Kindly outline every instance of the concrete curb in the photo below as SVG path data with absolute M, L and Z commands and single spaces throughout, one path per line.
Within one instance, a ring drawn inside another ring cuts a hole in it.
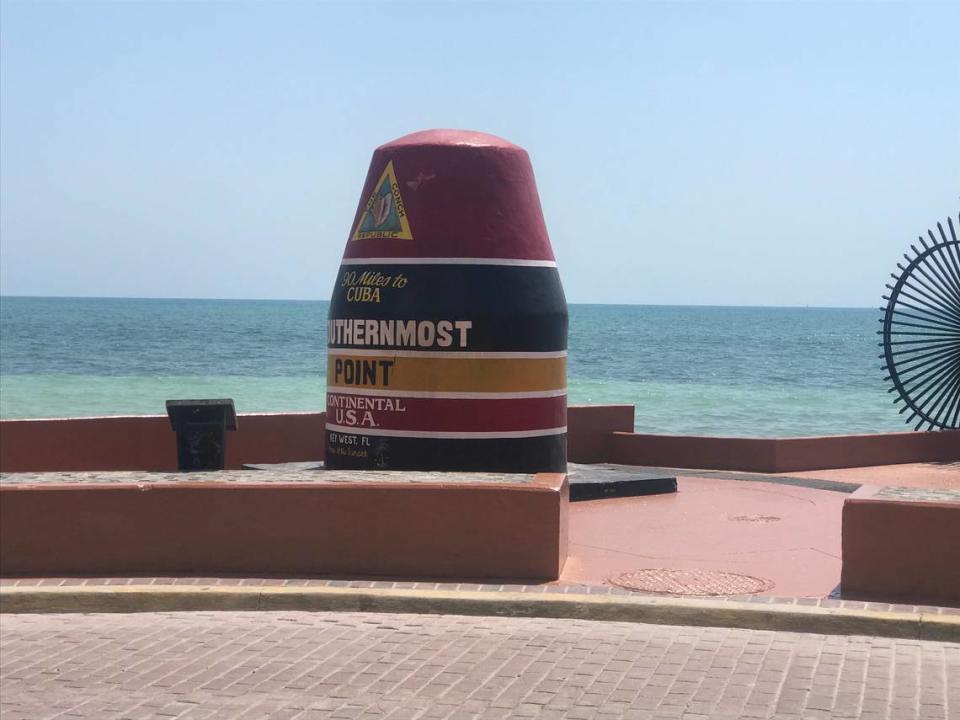
M 117 613 L 194 611 L 345 611 L 555 618 L 697 626 L 727 627 L 826 634 L 855 635 L 960 642 L 960 615 L 889 612 L 806 606 L 644 596 L 628 597 L 579 594 L 346 588 L 179 586 L 119 586 L 49 587 L 5 587 L 0 590 L 0 613 Z

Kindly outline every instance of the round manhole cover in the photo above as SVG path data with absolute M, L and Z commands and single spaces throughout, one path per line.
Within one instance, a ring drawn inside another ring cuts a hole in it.
M 710 596 L 755 594 L 771 589 L 775 584 L 770 580 L 737 573 L 695 569 L 689 570 L 657 568 L 653 569 L 643 569 L 625 573 L 608 580 L 610 584 L 636 592 L 672 595 L 687 595 Z
M 762 523 L 770 523 L 780 521 L 781 518 L 777 516 L 757 514 L 753 514 L 751 515 L 744 515 L 730 516 L 728 520 L 739 522 Z

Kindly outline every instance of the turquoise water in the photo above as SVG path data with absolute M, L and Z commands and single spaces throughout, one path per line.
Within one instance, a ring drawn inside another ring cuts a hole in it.
M 748 436 L 781 436 L 906 430 L 887 393 L 877 359 L 877 311 L 856 309 L 689 307 L 574 305 L 570 307 L 569 395 L 571 403 L 635 403 L 637 429 L 643 432 Z M 233 397 L 239 412 L 316 411 L 323 409 L 327 302 L 30 298 L 0 298 L 0 418 L 136 414 L 163 414 L 166 398 Z

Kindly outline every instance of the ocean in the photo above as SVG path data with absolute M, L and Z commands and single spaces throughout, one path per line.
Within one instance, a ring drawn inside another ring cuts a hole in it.
M 739 436 L 795 436 L 908 430 L 886 390 L 878 356 L 878 311 L 865 309 L 570 305 L 569 403 L 634 403 L 637 432 Z M 326 302 L 2 297 L 0 301 L 0 418 L 164 414 L 165 399 L 232 397 L 239 412 L 321 411 L 325 405 Z

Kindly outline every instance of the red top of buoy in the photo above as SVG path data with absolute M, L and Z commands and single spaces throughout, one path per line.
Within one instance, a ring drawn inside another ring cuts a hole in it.
M 523 152 L 522 148 L 504 139 L 494 135 L 477 131 L 450 129 L 432 129 L 412 133 L 401 137 L 381 146 L 376 150 L 381 150 L 410 145 L 428 146 L 430 145 L 510 148 Z
M 413 133 L 380 146 L 374 152 L 343 259 L 380 258 L 484 259 L 554 261 L 529 158 L 524 149 L 496 136 L 476 131 L 437 129 Z

